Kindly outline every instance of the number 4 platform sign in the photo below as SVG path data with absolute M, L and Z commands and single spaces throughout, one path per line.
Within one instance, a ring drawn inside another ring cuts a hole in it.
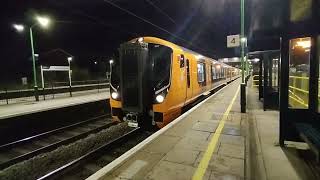
M 227 37 L 227 46 L 228 48 L 239 47 L 240 45 L 240 35 L 230 35 L 228 36 Z

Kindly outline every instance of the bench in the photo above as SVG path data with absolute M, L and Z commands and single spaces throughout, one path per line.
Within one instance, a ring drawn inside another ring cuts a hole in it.
M 312 152 L 315 153 L 317 163 L 319 163 L 320 161 L 320 131 L 312 126 L 312 125 L 304 123 L 296 123 L 295 126 L 300 136 L 309 146 Z

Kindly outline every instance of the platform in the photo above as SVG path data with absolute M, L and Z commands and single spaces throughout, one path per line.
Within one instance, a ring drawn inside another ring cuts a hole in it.
M 236 80 L 190 110 L 165 127 L 160 130 L 129 151 L 88 178 L 89 180 L 130 179 L 164 179 L 168 180 L 179 179 L 241 180 L 245 179 L 260 180 L 299 180 L 303 179 L 307 180 L 314 179 L 306 164 L 297 154 L 297 149 L 283 149 L 278 145 L 279 119 L 279 113 L 276 111 L 263 111 L 261 103 L 258 99 L 257 90 L 253 87 L 248 86 L 247 91 L 247 98 L 248 108 L 246 114 L 240 114 L 239 89 L 240 80 Z
M 74 93 L 72 97 L 61 95 L 55 95 L 55 99 L 48 99 L 44 100 L 40 97 L 40 101 L 36 102 L 37 101 L 29 101 L 11 104 L 5 105 L 1 105 L 0 108 L 0 120 L 3 119 L 19 116 L 29 114 L 61 108 L 78 105 L 97 101 L 105 100 L 109 99 L 110 93 L 109 95 L 109 90 L 102 90 L 98 92 L 96 89 L 93 93 L 93 91 L 89 91 Z
M 194 176 L 199 177 L 203 176 L 206 179 L 213 179 L 217 177 L 227 177 L 241 179 L 245 178 L 245 133 L 242 128 L 245 124 L 246 116 L 239 113 L 240 108 L 239 99 L 239 89 L 240 79 L 227 86 L 211 97 L 202 102 L 143 142 L 136 152 L 132 150 L 120 158 L 121 163 L 117 164 L 117 160 L 99 171 L 88 179 L 190 179 Z

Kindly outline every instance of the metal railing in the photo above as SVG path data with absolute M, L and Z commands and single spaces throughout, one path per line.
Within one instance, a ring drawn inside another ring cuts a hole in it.
M 289 90 L 288 88 L 289 94 L 289 104 L 295 108 L 308 108 L 309 98 L 309 77 L 295 76 L 289 76 Z
M 259 75 L 253 75 L 252 78 L 252 87 L 258 87 L 259 85 Z
M 108 87 L 109 89 L 109 81 L 107 80 L 93 80 L 89 81 L 74 81 L 72 86 L 70 88 L 69 83 L 70 82 L 55 82 L 47 84 L 45 88 L 43 88 L 39 89 L 38 93 L 40 100 L 53 99 L 57 97 L 57 96 L 62 97 L 70 96 L 70 97 L 74 94 L 78 94 L 87 92 L 90 93 L 98 93 L 102 91 L 105 91 Z M 30 101 L 35 101 L 35 94 L 34 89 L 28 89 L 10 90 L 6 88 L 2 89 L 4 90 L 0 90 L 0 105 L 3 104 L 9 104 Z

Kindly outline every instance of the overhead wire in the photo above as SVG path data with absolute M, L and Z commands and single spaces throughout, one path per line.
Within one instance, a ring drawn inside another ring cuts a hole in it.
M 155 8 L 162 14 L 168 18 L 172 23 L 176 24 L 175 20 L 172 18 L 165 12 L 159 7 L 151 1 L 149 0 L 145 0 L 146 2 Z
M 192 43 L 185 39 L 180 37 L 177 35 L 169 31 L 162 27 L 157 25 L 146 19 L 126 9 L 125 9 L 114 3 L 109 0 L 105 0 L 103 1 L 125 12 L 141 20 L 142 21 L 155 27 L 162 31 L 166 32 L 167 33 L 175 38 L 185 42 L 191 46 L 195 48 L 199 49 L 203 51 L 208 52 L 208 50 L 203 49 L 197 46 L 194 46 Z

